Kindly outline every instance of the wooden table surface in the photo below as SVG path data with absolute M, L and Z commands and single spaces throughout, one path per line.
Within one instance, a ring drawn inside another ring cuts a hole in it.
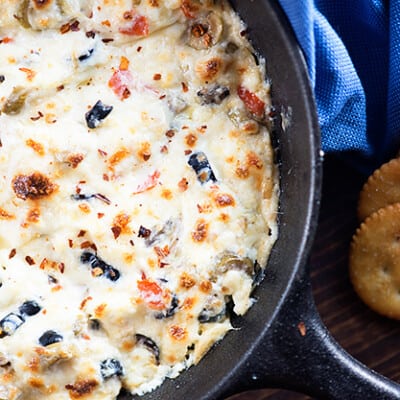
M 351 238 L 358 225 L 356 213 L 358 194 L 366 178 L 344 163 L 332 157 L 325 157 L 324 168 L 323 191 L 318 230 L 311 255 L 311 276 L 315 300 L 322 319 L 334 337 L 349 353 L 372 369 L 400 383 L 400 321 L 389 320 L 376 314 L 365 306 L 359 299 L 352 289 L 348 276 L 348 251 Z M 283 390 L 272 390 L 268 389 L 234 396 L 234 400 L 309 400 L 310 397 Z

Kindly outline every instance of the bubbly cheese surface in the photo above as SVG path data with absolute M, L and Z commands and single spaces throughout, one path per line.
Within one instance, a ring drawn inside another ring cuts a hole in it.
M 253 303 L 251 296 L 259 270 L 264 268 L 277 234 L 278 181 L 268 127 L 271 104 L 262 60 L 257 63 L 241 22 L 225 1 L 163 0 L 0 0 L 0 399 L 14 400 L 115 399 L 124 391 L 139 395 L 155 389 L 167 377 L 172 378 L 201 359 L 204 354 L 231 329 L 229 313 L 244 314 Z

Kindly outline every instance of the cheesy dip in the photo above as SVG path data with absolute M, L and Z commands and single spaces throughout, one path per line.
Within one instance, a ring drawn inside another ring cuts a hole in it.
M 121 393 L 144 394 L 195 363 L 231 329 L 230 314 L 243 315 L 254 302 L 251 294 L 277 235 L 278 183 L 268 128 L 271 108 L 263 61 L 254 56 L 243 25 L 225 0 L 0 0 L 0 400 L 116 399 Z

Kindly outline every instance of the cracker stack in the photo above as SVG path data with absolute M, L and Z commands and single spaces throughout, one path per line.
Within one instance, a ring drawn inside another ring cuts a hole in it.
M 357 209 L 360 225 L 353 236 L 350 250 L 349 265 L 350 279 L 357 294 L 371 309 L 387 317 L 400 320 L 400 158 L 396 158 L 384 164 L 371 175 L 361 190 Z

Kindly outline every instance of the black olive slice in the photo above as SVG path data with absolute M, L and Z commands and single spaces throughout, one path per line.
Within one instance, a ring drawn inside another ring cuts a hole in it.
M 4 338 L 5 336 L 9 336 L 13 334 L 25 321 L 24 317 L 15 313 L 9 313 L 9 314 L 5 316 L 1 321 L 0 319 L 0 338 Z
M 156 343 L 150 338 L 144 335 L 140 334 L 136 334 L 135 336 L 137 344 L 141 345 L 144 347 L 153 354 L 154 357 L 156 362 L 156 366 L 160 364 L 160 350 Z
M 204 183 L 210 181 L 216 182 L 217 180 L 206 156 L 203 152 L 192 153 L 187 163 L 193 168 L 197 175 L 197 177 L 200 183 Z
M 158 319 L 170 318 L 170 317 L 174 316 L 177 310 L 179 305 L 179 301 L 177 296 L 174 294 L 172 297 L 170 305 L 165 311 L 161 312 L 156 314 L 155 318 Z
M 81 254 L 80 260 L 84 264 L 89 264 L 93 270 L 97 270 L 95 276 L 103 276 L 112 281 L 117 281 L 120 277 L 120 273 L 117 269 L 112 266 L 108 264 L 95 254 L 86 251 Z
M 113 106 L 109 106 L 102 103 L 101 100 L 98 100 L 91 110 L 88 111 L 85 115 L 86 122 L 88 127 L 91 129 L 97 128 L 104 119 L 110 114 L 113 109 Z
M 45 332 L 40 336 L 39 341 L 40 344 L 45 347 L 55 343 L 61 342 L 63 340 L 63 336 L 56 332 L 52 330 L 49 330 Z
M 89 49 L 87 52 L 79 56 L 78 59 L 81 63 L 82 62 L 90 58 L 92 55 L 94 51 L 94 49 Z
M 32 316 L 37 314 L 41 310 L 41 306 L 39 306 L 37 302 L 33 301 L 25 301 L 19 308 L 19 312 L 23 315 L 28 316 Z
M 124 373 L 123 368 L 121 364 L 118 360 L 110 358 L 110 359 L 103 360 L 100 364 L 100 372 L 103 379 L 106 380 L 116 376 L 118 377 L 123 376 Z

